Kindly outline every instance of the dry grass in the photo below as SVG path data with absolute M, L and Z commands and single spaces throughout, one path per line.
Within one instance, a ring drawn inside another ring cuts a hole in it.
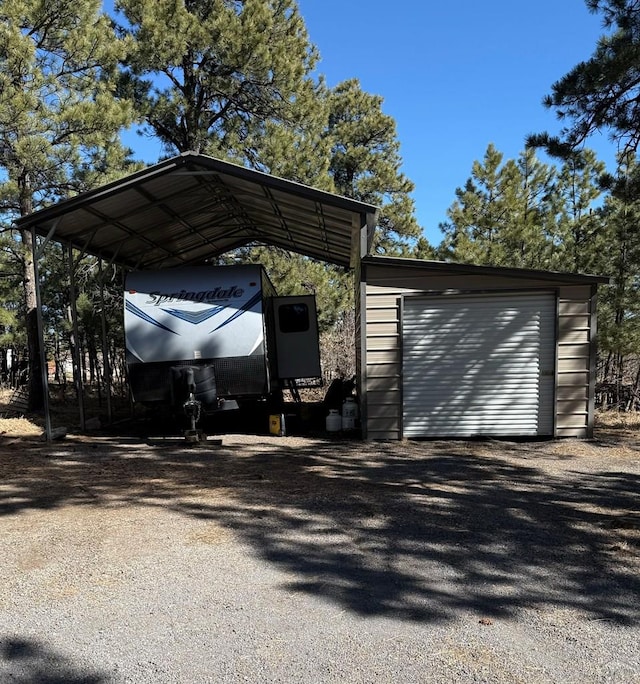
M 43 423 L 39 420 L 37 416 L 27 416 L 13 410 L 9 403 L 14 390 L 9 389 L 0 389 L 0 437 L 26 437 L 31 438 L 42 435 L 43 429 Z
M 42 435 L 45 428 L 44 413 L 25 413 L 17 410 L 11 405 L 12 389 L 2 388 L 0 392 L 0 437 L 25 438 L 33 439 Z M 64 394 L 55 388 L 51 394 L 50 406 L 52 427 L 57 428 L 65 427 L 73 432 L 78 430 L 80 424 L 78 404 L 72 389 L 68 388 Z M 88 395 L 85 400 L 85 418 L 89 419 L 100 415 L 106 411 L 95 396 Z M 114 410 L 121 411 L 123 407 L 123 402 L 114 400 Z
M 0 418 L 0 437 L 36 437 L 42 435 L 43 429 L 41 426 L 35 423 L 31 419 L 24 417 L 16 418 Z
M 599 428 L 609 430 L 613 429 L 618 430 L 640 430 L 640 412 L 625 412 L 612 410 L 600 411 L 596 412 L 596 429 Z

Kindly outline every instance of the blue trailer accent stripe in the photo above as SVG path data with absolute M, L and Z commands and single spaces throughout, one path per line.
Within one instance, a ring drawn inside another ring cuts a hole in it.
M 197 325 L 207 320 L 222 311 L 228 307 L 222 306 L 218 306 L 216 307 L 202 310 L 197 312 L 193 312 L 177 309 L 162 309 L 167 313 L 187 322 Z
M 231 316 L 227 319 L 220 325 L 212 330 L 211 333 L 218 330 L 235 320 L 243 314 L 253 308 L 256 304 L 260 302 L 262 298 L 262 294 L 263 293 L 259 292 L 249 300 L 238 310 Z
M 146 313 L 128 300 L 126 302 L 126 310 L 148 323 L 167 331 L 177 335 L 179 334 L 151 317 Z

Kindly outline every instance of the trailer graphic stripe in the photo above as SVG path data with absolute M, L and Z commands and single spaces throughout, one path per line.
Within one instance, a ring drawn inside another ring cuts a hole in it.
M 257 303 L 261 302 L 262 297 L 262 293 L 260 291 L 250 299 L 239 309 L 236 312 L 217 327 L 209 332 L 214 332 L 222 328 L 238 318 L 244 313 L 248 311 L 254 307 Z
M 167 313 L 189 323 L 197 325 L 211 318 L 228 307 L 225 306 L 218 306 L 211 308 L 202 310 L 195 312 L 177 309 L 162 309 Z
M 126 310 L 145 321 L 155 326 L 172 333 L 177 335 L 179 334 L 168 327 L 157 321 L 151 317 L 146 313 L 128 300 L 126 302 Z

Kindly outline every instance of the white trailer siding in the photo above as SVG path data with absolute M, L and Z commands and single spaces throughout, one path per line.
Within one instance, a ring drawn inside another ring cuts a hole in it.
M 125 326 L 127 351 L 136 361 L 146 363 L 245 356 L 264 353 L 263 298 L 260 268 L 256 267 L 193 267 L 158 271 L 139 271 L 128 274 L 125 289 Z
M 173 404 L 174 370 L 177 366 L 194 366 L 209 386 L 207 397 L 213 397 L 213 377 L 218 398 L 264 397 L 275 388 L 275 352 L 269 356 L 267 352 L 266 319 L 270 312 L 264 301 L 276 293 L 261 267 L 257 265 L 227 266 L 195 267 L 133 272 L 128 275 L 125 286 L 125 338 L 130 387 L 135 401 L 150 404 Z

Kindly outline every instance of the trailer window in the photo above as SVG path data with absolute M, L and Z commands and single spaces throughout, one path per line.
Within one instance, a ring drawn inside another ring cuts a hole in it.
M 281 305 L 278 310 L 279 322 L 279 328 L 282 333 L 289 333 L 304 332 L 308 330 L 310 325 L 309 318 L 309 313 L 308 306 L 303 303 L 293 303 L 291 304 Z

